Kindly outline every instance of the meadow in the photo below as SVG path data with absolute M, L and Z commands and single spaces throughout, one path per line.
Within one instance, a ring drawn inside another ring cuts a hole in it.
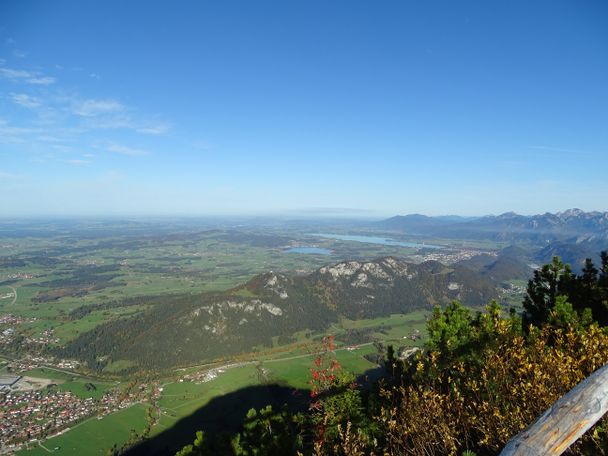
M 97 399 L 101 398 L 105 392 L 117 385 L 117 382 L 104 381 L 97 378 L 90 377 L 49 368 L 42 367 L 23 372 L 21 374 L 29 377 L 38 378 L 49 379 L 54 381 L 54 385 L 51 389 L 59 391 L 69 391 L 78 396 L 84 399 L 91 397 Z
M 141 433 L 146 425 L 145 414 L 146 405 L 137 404 L 125 409 L 111 414 L 100 419 L 93 417 L 77 424 L 68 431 L 58 436 L 48 439 L 41 443 L 30 444 L 30 448 L 21 451 L 17 454 L 31 456 L 45 456 L 50 454 L 77 456 L 82 455 L 105 455 L 114 444 L 120 444 L 127 441 L 133 432 Z

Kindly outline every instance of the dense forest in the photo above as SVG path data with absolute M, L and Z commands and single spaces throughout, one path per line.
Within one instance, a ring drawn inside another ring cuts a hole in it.
M 443 309 L 437 306 L 428 325 L 430 337 L 425 350 L 407 359 L 398 359 L 390 346 L 385 360 L 386 376 L 370 385 L 359 385 L 341 368 L 334 355 L 332 337 L 324 340 L 324 352 L 315 359 L 311 368 L 309 408 L 307 412 L 295 414 L 267 407 L 249 412 L 240 432 L 233 435 L 208 435 L 203 430 L 177 455 L 286 455 L 290 454 L 339 455 L 497 455 L 509 439 L 532 422 L 560 397 L 608 361 L 608 253 L 602 252 L 600 269 L 588 260 L 581 274 L 575 274 L 558 258 L 536 271 L 527 288 L 523 316 L 512 311 L 505 314 L 497 302 L 491 302 L 484 312 L 474 313 L 455 300 Z M 604 417 L 569 450 L 571 455 L 608 455 L 608 420 Z

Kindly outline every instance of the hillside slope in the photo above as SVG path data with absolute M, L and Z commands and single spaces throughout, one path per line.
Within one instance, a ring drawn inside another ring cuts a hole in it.
M 73 357 L 86 361 L 91 368 L 101 370 L 113 361 L 126 360 L 140 368 L 154 369 L 195 363 L 249 351 L 260 345 L 270 346 L 273 336 L 288 337 L 300 329 L 322 330 L 343 315 L 351 319 L 379 317 L 447 303 L 457 298 L 471 305 L 482 305 L 496 295 L 495 281 L 463 266 L 455 265 L 448 268 L 437 262 L 410 264 L 391 257 L 367 262 L 349 261 L 322 267 L 307 276 L 290 276 L 270 272 L 256 276 L 245 284 L 225 293 L 173 296 L 152 306 L 150 310 L 134 317 L 103 324 L 81 335 L 58 352 L 65 357 Z

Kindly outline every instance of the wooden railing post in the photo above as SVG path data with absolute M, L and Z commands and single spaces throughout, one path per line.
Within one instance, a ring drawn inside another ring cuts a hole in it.
M 529 456 L 560 455 L 567 449 L 605 414 L 608 410 L 608 363 L 580 383 L 560 399 L 552 406 L 533 424 L 509 441 L 499 456 Z

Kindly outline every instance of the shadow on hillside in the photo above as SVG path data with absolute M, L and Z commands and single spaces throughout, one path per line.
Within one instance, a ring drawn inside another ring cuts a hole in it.
M 308 398 L 308 391 L 276 385 L 261 385 L 248 387 L 214 398 L 207 404 L 189 416 L 177 421 L 173 427 L 134 447 L 124 454 L 131 456 L 150 456 L 173 455 L 180 449 L 194 440 L 196 431 L 204 430 L 210 437 L 224 432 L 233 433 L 240 430 L 248 410 L 252 408 L 259 409 L 269 404 L 273 406 L 273 409 L 278 410 L 285 404 L 294 412 L 306 410 Z
M 252 408 L 259 409 L 268 405 L 272 405 L 274 410 L 280 410 L 285 403 L 291 412 L 305 411 L 308 407 L 309 391 L 273 384 L 247 387 L 215 398 L 191 415 L 176 422 L 174 426 L 146 441 L 132 448 L 125 453 L 128 456 L 158 456 L 173 455 L 184 446 L 194 441 L 196 431 L 203 430 L 211 437 L 223 433 L 234 433 L 241 430 L 247 413 Z M 367 371 L 362 375 L 358 377 L 357 381 L 364 389 L 377 380 L 383 375 L 385 369 L 378 367 Z
M 362 390 L 366 390 L 368 389 L 386 375 L 386 370 L 383 366 L 379 366 L 372 369 L 368 369 L 362 374 L 357 377 L 356 381 Z

